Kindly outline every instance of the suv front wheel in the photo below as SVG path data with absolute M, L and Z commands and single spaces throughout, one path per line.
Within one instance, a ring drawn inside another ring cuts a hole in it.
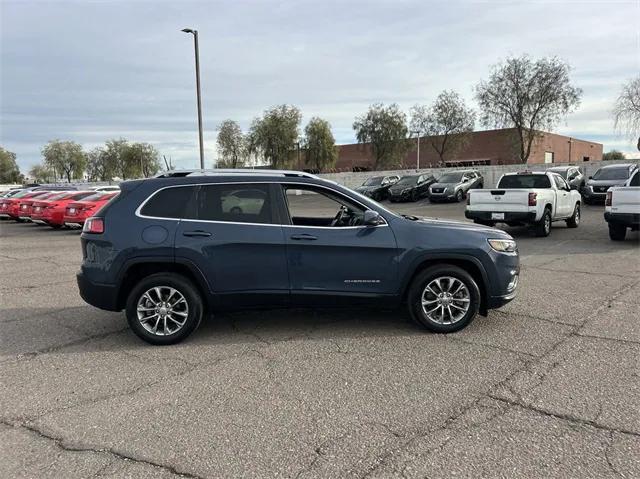
M 136 335 L 147 342 L 156 345 L 165 345 L 178 343 L 187 337 L 197 328 L 201 321 L 203 313 L 203 306 L 202 299 L 198 290 L 190 280 L 178 274 L 166 273 L 157 273 L 144 278 L 135 285 L 127 300 L 126 307 L 126 314 L 129 325 Z
M 438 265 L 427 268 L 417 275 L 410 288 L 408 296 L 408 305 L 411 316 L 417 322 L 432 332 L 441 333 L 450 333 L 462 329 L 472 322 L 478 312 L 481 297 L 479 289 L 473 278 L 463 269 L 453 265 Z

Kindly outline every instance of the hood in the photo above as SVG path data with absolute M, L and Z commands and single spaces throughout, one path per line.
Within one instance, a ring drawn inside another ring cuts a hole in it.
M 454 187 L 458 185 L 458 183 L 444 183 L 436 182 L 431 185 L 432 188 L 441 188 Z
M 379 185 L 377 186 L 360 186 L 356 188 L 356 191 L 362 193 L 375 191 L 376 190 L 381 188 L 383 187 Z
M 587 181 L 587 185 L 592 186 L 623 186 L 628 180 L 628 178 L 624 179 L 612 180 L 599 180 L 591 179 Z
M 415 223 L 446 228 L 462 230 L 483 231 L 489 234 L 500 236 L 510 237 L 506 232 L 497 229 L 463 221 L 449 220 L 434 218 L 421 218 Z
M 394 184 L 394 185 L 390 187 L 390 191 L 399 193 L 405 190 L 409 190 L 414 188 L 417 186 L 415 185 L 400 185 Z

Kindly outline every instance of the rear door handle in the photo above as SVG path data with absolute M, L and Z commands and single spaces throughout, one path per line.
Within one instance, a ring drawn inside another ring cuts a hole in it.
M 312 241 L 317 240 L 317 237 L 309 234 L 296 234 L 289 237 L 293 240 L 301 240 Z
M 194 231 L 187 231 L 183 232 L 183 236 L 190 237 L 209 237 L 213 235 L 209 232 L 204 231 L 200 230 L 196 230 Z

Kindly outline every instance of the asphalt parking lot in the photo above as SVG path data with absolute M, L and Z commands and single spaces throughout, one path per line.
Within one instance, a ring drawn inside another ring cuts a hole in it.
M 3 477 L 299 477 L 640 477 L 640 252 L 638 232 L 629 234 L 625 243 L 610 242 L 600 206 L 584 207 L 581 226 L 575 230 L 556 223 L 549 238 L 537 238 L 521 227 L 507 229 L 518 241 L 523 266 L 518 298 L 502 309 L 478 318 L 467 330 L 448 336 L 429 334 L 413 324 L 404 311 L 308 310 L 237 313 L 212 317 L 187 341 L 172 347 L 152 347 L 129 332 L 123 314 L 100 311 L 82 303 L 74 281 L 81 257 L 78 232 L 4 221 L 0 223 L 0 345 L 1 408 L 0 465 Z M 463 219 L 464 204 L 431 205 L 426 201 L 391 206 L 406 214 Z

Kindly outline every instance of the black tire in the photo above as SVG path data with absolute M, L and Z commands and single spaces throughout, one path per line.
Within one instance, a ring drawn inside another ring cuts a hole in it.
M 480 183 L 477 187 L 477 189 L 483 189 L 484 187 L 483 183 Z
M 464 197 L 464 194 L 462 190 L 458 190 L 455 195 L 455 199 L 458 203 L 462 201 Z
M 609 236 L 611 240 L 616 241 L 623 241 L 625 240 L 627 228 L 623 225 L 614 223 L 608 223 L 609 232 Z
M 567 227 L 570 228 L 576 228 L 579 226 L 580 220 L 580 204 L 576 203 L 573 214 L 570 218 L 566 220 Z
M 144 278 L 135 285 L 128 297 L 126 304 L 126 315 L 130 327 L 136 335 L 148 343 L 156 345 L 168 345 L 177 343 L 183 340 L 196 330 L 202 320 L 203 312 L 203 302 L 199 291 L 191 281 L 180 274 L 172 273 L 157 273 Z M 165 335 L 154 334 L 146 329 L 138 318 L 137 309 L 138 302 L 146 292 L 155 287 L 162 287 L 164 286 L 175 289 L 182 295 L 186 302 L 187 308 L 187 316 L 183 326 L 175 332 Z
M 469 325 L 477 315 L 481 300 L 481 295 L 477 284 L 468 272 L 461 268 L 453 265 L 445 264 L 439 264 L 425 269 L 418 274 L 414 279 L 410 287 L 408 294 L 408 309 L 413 320 L 430 331 L 437 333 L 451 333 L 462 329 Z M 422 299 L 427 286 L 434 280 L 443 277 L 452 277 L 464 284 L 469 295 L 468 309 L 461 318 L 449 324 L 445 323 L 443 324 L 433 320 L 426 314 L 422 304 Z
M 541 237 L 545 237 L 549 236 L 551 229 L 551 212 L 549 208 L 545 208 L 543 215 L 540 221 L 534 224 L 534 231 L 536 236 Z

